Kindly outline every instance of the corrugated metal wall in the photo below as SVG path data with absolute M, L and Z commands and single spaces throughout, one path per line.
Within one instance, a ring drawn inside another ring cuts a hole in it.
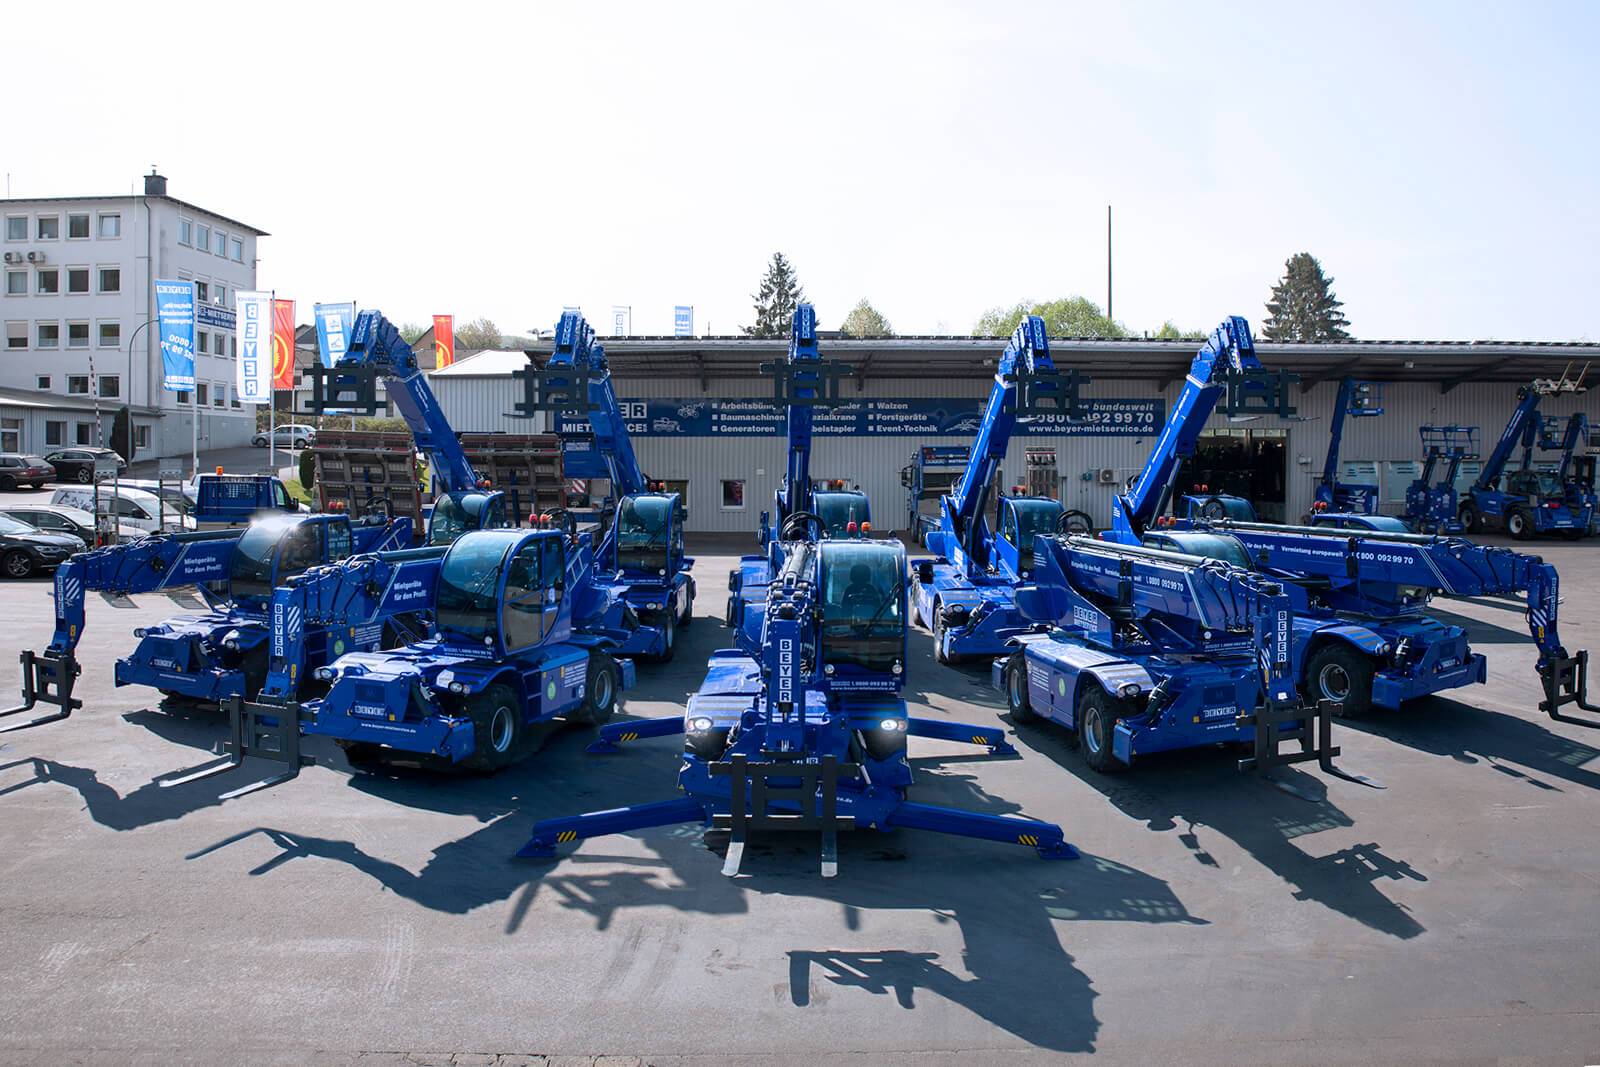
M 640 437 L 634 442 L 641 462 L 651 477 L 689 482 L 690 532 L 754 532 L 761 509 L 768 507 L 786 466 L 784 442 L 781 437 Z M 1347 420 L 1341 459 L 1347 462 L 1375 462 L 1387 485 L 1403 487 L 1421 456 L 1417 427 L 1430 423 L 1480 426 L 1485 450 L 1492 448 L 1515 404 L 1515 384 L 1465 384 L 1442 396 L 1436 384 L 1384 383 L 1384 416 Z M 888 437 L 817 437 L 812 472 L 816 478 L 845 478 L 870 494 L 878 529 L 903 528 L 906 505 L 899 472 L 920 445 L 966 443 L 966 437 L 908 435 Z M 1055 445 L 1066 505 L 1088 512 L 1100 526 L 1109 521 L 1111 500 L 1118 487 L 1099 484 L 1092 475 L 1105 467 L 1116 471 L 1119 485 L 1143 466 L 1153 437 L 1015 437 L 1003 471 L 1004 485 L 1024 480 L 1023 445 Z M 1287 420 L 1263 417 L 1240 425 L 1251 430 L 1282 428 L 1288 432 L 1287 516 L 1292 519 L 1306 512 L 1327 448 L 1329 421 L 1338 383 L 1330 380 L 1296 396 L 1297 416 Z M 515 401 L 511 380 L 447 376 L 430 379 L 444 411 L 457 430 L 535 432 L 543 423 L 507 416 Z M 770 395 L 770 385 L 756 380 L 713 381 L 704 393 L 692 379 L 617 379 L 622 397 L 740 397 Z M 846 395 L 870 397 L 972 397 L 975 409 L 988 391 L 985 382 L 923 379 L 869 381 L 860 394 L 846 384 Z M 1109 382 L 1087 385 L 1085 396 L 1136 398 L 1156 396 L 1155 383 Z M 1595 407 L 1589 394 L 1546 399 L 1540 411 L 1561 416 Z M 741 510 L 721 507 L 721 479 L 743 479 L 745 505 Z M 1162 392 L 1168 414 L 1183 386 L 1179 381 Z M 1223 416 L 1212 416 L 1211 429 L 1230 426 Z

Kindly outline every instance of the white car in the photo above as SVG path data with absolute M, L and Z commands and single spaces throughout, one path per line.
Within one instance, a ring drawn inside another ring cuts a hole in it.
M 162 508 L 156 495 L 145 490 L 128 487 L 115 488 L 102 484 L 99 489 L 102 508 L 114 507 L 119 525 L 130 525 L 146 533 L 153 533 L 162 531 Z M 93 487 L 64 487 L 56 490 L 50 503 L 94 511 L 95 491 Z M 192 529 L 195 524 L 192 516 L 183 515 L 169 505 L 165 510 L 166 529 Z
M 314 427 L 303 424 L 286 424 L 275 427 L 271 435 L 273 444 L 281 448 L 305 449 L 316 443 L 316 431 Z M 268 444 L 268 433 L 260 430 L 252 438 L 252 444 L 256 447 L 266 448 Z

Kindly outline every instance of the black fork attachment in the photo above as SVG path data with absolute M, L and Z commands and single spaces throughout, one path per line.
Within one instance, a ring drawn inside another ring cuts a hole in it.
M 1571 657 L 1552 659 L 1539 670 L 1545 697 L 1538 707 L 1556 721 L 1593 728 L 1600 728 L 1600 721 L 1561 713 L 1559 709 L 1570 703 L 1583 711 L 1600 712 L 1600 706 L 1590 702 L 1587 697 L 1588 650 L 1581 650 Z
M 285 764 L 287 769 L 219 795 L 218 800 L 228 800 L 293 779 L 303 766 L 314 765 L 315 759 L 300 752 L 300 706 L 296 701 L 280 705 L 248 702 L 235 695 L 223 701 L 222 708 L 229 714 L 231 733 L 224 759 L 182 775 L 160 780 L 161 787 L 177 786 L 227 772 L 240 767 L 246 756 L 254 756 Z
M 709 763 L 709 774 L 730 777 L 731 797 L 729 814 L 714 814 L 713 827 L 732 831 L 722 874 L 731 877 L 738 874 L 749 830 L 816 830 L 821 832 L 821 876 L 830 878 L 837 874 L 837 831 L 854 827 L 854 817 L 837 813 L 837 784 L 841 774 L 848 777 L 859 773 L 856 763 L 839 763 L 833 755 L 824 756 L 817 762 L 803 762 L 798 759 L 778 759 L 751 763 L 746 755 L 736 754 L 727 761 Z M 771 810 L 773 802 L 797 806 L 799 810 Z M 799 779 L 796 785 L 777 785 L 768 779 Z
M 1381 789 L 1381 783 L 1362 775 L 1349 773 L 1335 766 L 1332 760 L 1342 752 L 1332 741 L 1332 721 L 1342 707 L 1341 703 L 1320 698 L 1313 707 L 1269 702 L 1263 707 L 1236 717 L 1238 726 L 1252 725 L 1255 729 L 1253 754 L 1238 761 L 1239 770 L 1254 770 L 1280 789 L 1305 799 L 1313 799 L 1292 784 L 1270 777 L 1273 769 L 1316 760 L 1322 771 L 1342 779 Z M 1286 742 L 1297 743 L 1299 751 L 1283 752 L 1280 747 Z
M 49 652 L 39 655 L 30 650 L 23 650 L 20 655 L 22 670 L 22 704 L 0 711 L 0 719 L 29 712 L 41 703 L 54 706 L 56 711 L 15 722 L 0 724 L 0 733 L 17 731 L 68 718 L 73 711 L 83 707 L 83 702 L 72 695 L 81 667 L 71 651 L 61 654 Z

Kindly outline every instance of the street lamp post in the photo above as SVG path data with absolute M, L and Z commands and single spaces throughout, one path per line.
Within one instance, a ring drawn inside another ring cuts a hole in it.
M 126 386 L 128 391 L 126 399 L 129 409 L 129 452 L 133 451 L 133 444 L 132 407 L 135 401 L 133 367 L 133 353 L 134 343 L 140 333 L 149 326 L 159 322 L 159 318 L 143 321 L 130 335 L 127 348 L 127 365 Z M 96 394 L 98 398 L 98 383 L 95 381 Z M 132 457 L 124 457 L 131 464 Z M 98 412 L 95 418 L 98 424 Z

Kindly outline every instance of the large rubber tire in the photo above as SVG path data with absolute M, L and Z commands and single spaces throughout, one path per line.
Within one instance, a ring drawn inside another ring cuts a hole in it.
M 1532 520 L 1524 509 L 1517 508 L 1510 511 L 1506 517 L 1506 530 L 1512 538 L 1518 540 L 1528 540 L 1532 534 Z
M 1473 534 L 1479 532 L 1480 521 L 1476 507 L 1469 503 L 1463 503 L 1458 510 L 1458 518 L 1464 534 Z
M 10 476 L 0 476 L 0 490 L 8 491 L 17 489 L 17 484 L 15 478 Z
M 935 601 L 932 611 L 932 625 L 931 629 L 934 642 L 934 656 L 937 662 L 947 665 L 952 665 L 957 658 L 947 655 L 945 651 L 945 637 L 946 629 L 942 612 L 942 606 Z
M 664 650 L 653 656 L 652 661 L 660 663 L 670 662 L 675 656 L 677 640 L 677 620 L 675 612 L 663 610 L 656 624 L 662 629 L 665 642 Z
M 567 715 L 570 722 L 599 726 L 610 721 L 618 709 L 620 681 L 618 669 L 613 659 L 605 652 L 595 651 L 590 653 L 586 677 L 585 696 L 579 707 Z
M 0 567 L 7 578 L 19 580 L 29 578 L 34 574 L 35 565 L 31 556 L 25 551 L 18 549 L 7 553 L 0 563 Z
M 1032 708 L 1028 691 L 1025 652 L 1020 649 L 1013 653 L 1003 672 L 1008 708 L 1013 722 L 1019 724 L 1035 722 L 1039 717 Z
M 1309 700 L 1329 699 L 1342 703 L 1341 718 L 1353 719 L 1364 717 L 1372 708 L 1372 685 L 1376 665 L 1370 657 L 1346 644 L 1336 642 L 1324 644 L 1311 655 L 1307 663 L 1303 691 Z
M 335 743 L 342 749 L 349 765 L 354 769 L 370 769 L 379 767 L 383 764 L 382 749 L 380 745 L 368 742 L 357 742 L 340 740 Z
M 467 709 L 474 725 L 474 751 L 463 763 L 472 770 L 493 772 L 511 763 L 515 757 L 522 732 L 523 709 L 514 689 L 503 683 L 495 683 L 467 700 Z
M 269 669 L 268 642 L 262 642 L 241 657 L 241 668 L 244 675 L 245 685 L 244 695 L 246 700 L 255 700 L 265 684 Z
M 686 595 L 682 611 L 679 615 L 677 621 L 680 628 L 687 628 L 691 626 L 694 620 L 694 608 L 692 596 Z
M 81 484 L 90 484 L 92 480 L 92 471 L 86 467 L 79 467 L 74 475 L 74 480 Z
M 1127 768 L 1112 753 L 1112 740 L 1116 722 L 1125 716 L 1129 710 L 1125 702 L 1109 695 L 1092 679 L 1087 679 L 1077 702 L 1076 715 L 1080 745 L 1085 761 L 1095 771 L 1106 774 L 1117 773 Z
M 1205 501 L 1199 509 L 1201 517 L 1213 520 L 1223 519 L 1227 518 L 1227 508 L 1225 503 L 1219 499 L 1213 497 Z

